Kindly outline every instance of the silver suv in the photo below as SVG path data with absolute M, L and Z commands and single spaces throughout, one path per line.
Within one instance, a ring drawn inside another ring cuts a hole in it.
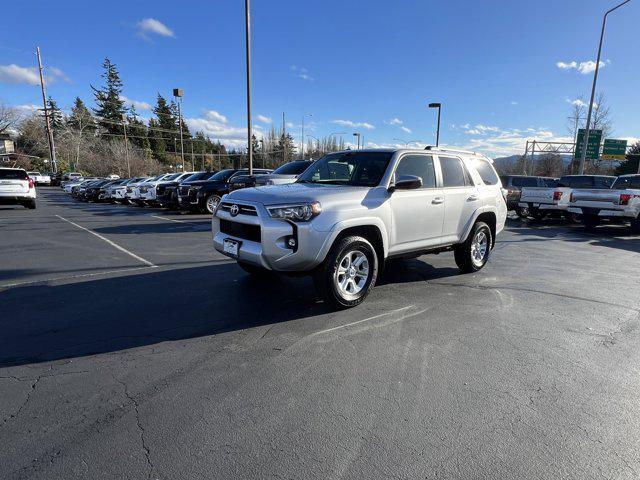
M 217 251 L 235 259 L 244 270 L 255 275 L 270 271 L 313 274 L 317 289 L 324 299 L 337 308 L 353 307 L 361 303 L 374 285 L 385 260 L 397 257 L 407 257 L 452 250 L 458 267 L 464 272 L 473 272 L 482 268 L 488 259 L 498 233 L 504 228 L 507 212 L 499 178 L 489 158 L 469 152 L 428 147 L 424 150 L 385 149 L 346 151 L 328 154 L 313 164 L 292 184 L 242 189 L 223 196 L 212 218 L 213 244 Z

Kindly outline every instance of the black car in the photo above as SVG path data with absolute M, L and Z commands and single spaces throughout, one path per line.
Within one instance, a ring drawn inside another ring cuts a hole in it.
M 179 185 L 183 182 L 188 182 L 207 179 L 214 175 L 215 172 L 198 172 L 194 173 L 186 173 L 171 181 L 158 183 L 156 187 L 156 203 L 162 207 L 173 209 L 178 209 L 178 197 L 177 190 Z
M 80 199 L 84 201 L 91 201 L 95 202 L 99 199 L 101 188 L 113 182 L 112 180 L 100 180 L 92 183 L 80 191 Z
M 213 213 L 222 195 L 229 193 L 229 182 L 239 175 L 248 175 L 248 169 L 226 169 L 220 171 L 208 179 L 181 183 L 178 189 L 178 199 L 180 208 L 186 210 Z M 266 174 L 271 171 L 264 169 L 254 169 L 254 174 Z
M 229 182 L 229 191 L 231 192 L 239 189 L 246 188 L 255 187 L 257 183 L 257 179 L 264 176 L 272 173 L 272 170 L 263 170 L 259 171 L 254 170 L 254 175 L 237 175 L 232 178 Z

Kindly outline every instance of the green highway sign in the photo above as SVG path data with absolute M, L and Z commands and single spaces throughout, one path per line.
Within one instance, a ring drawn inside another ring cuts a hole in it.
M 604 159 L 615 159 L 624 160 L 626 152 L 627 146 L 627 140 L 611 139 L 605 139 L 604 141 L 602 157 Z
M 592 160 L 596 160 L 599 158 L 600 150 L 600 146 L 602 138 L 602 130 L 590 130 L 587 146 L 586 158 Z M 574 158 L 578 159 L 581 158 L 584 145 L 585 129 L 579 129 L 578 132 L 576 146 L 574 154 Z

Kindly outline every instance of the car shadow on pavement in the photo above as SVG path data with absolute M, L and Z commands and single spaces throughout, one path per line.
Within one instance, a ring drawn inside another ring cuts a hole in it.
M 120 234 L 152 234 L 175 233 L 182 233 L 192 231 L 208 232 L 211 228 L 210 220 L 201 220 L 197 219 L 181 222 L 171 221 L 161 224 L 157 218 L 153 223 L 137 223 L 126 225 L 122 225 L 94 228 L 93 231 L 98 233 L 107 235 Z
M 170 341 L 215 335 L 227 332 L 301 319 L 313 321 L 316 317 L 333 311 L 316 297 L 311 278 L 270 275 L 264 277 L 248 275 L 235 265 L 229 263 L 199 267 L 155 271 L 151 269 L 143 273 L 61 285 L 36 285 L 13 288 L 0 292 L 0 302 L 3 306 L 3 314 L 0 320 L 0 367 L 16 366 L 113 352 Z M 408 260 L 392 265 L 382 274 L 380 283 L 419 281 L 458 274 L 456 269 L 437 269 L 417 260 Z
M 316 299 L 310 280 L 303 278 L 258 278 L 246 275 L 234 263 L 201 267 L 157 271 L 62 285 L 39 285 L 14 288 L 0 292 L 0 302 L 3 306 L 3 314 L 0 320 L 0 367 L 37 363 L 117 351 L 168 341 L 205 336 L 302 318 L 309 318 L 328 312 L 328 308 Z M 37 305 L 29 301 L 38 298 Z

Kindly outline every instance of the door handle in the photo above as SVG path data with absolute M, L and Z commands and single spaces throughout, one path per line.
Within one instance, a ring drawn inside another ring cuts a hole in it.
M 474 195 L 469 196 L 467 199 L 467 201 L 471 202 L 480 200 L 478 196 L 474 194 Z
M 434 204 L 440 204 L 444 203 L 444 198 L 442 197 L 435 197 L 432 201 L 431 203 Z

